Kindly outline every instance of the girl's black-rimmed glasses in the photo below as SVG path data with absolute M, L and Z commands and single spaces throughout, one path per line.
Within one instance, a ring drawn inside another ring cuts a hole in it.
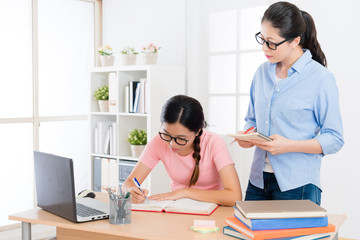
M 173 139 L 178 145 L 182 146 L 186 145 L 189 140 L 183 138 L 177 137 L 173 137 L 170 135 L 162 132 L 158 132 L 162 140 L 166 141 L 167 142 L 171 142 Z

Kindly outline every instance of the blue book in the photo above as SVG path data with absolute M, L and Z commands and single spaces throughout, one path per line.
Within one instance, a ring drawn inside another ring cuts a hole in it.
M 319 227 L 323 227 L 328 226 L 328 220 L 327 216 L 322 217 L 300 218 L 287 218 L 265 219 L 253 219 L 245 218 L 241 212 L 234 206 L 234 216 L 244 224 L 251 230 L 268 230 L 283 229 L 304 228 Z

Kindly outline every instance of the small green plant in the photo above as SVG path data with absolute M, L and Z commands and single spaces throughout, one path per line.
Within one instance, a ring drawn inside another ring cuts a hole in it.
M 107 85 L 104 85 L 102 86 L 97 89 L 96 90 L 94 94 L 94 98 L 97 100 L 108 100 L 109 98 L 109 89 Z
M 147 143 L 147 134 L 145 130 L 139 130 L 135 128 L 136 129 L 131 130 L 129 134 L 128 135 L 127 141 L 132 145 L 146 145 Z
M 98 48 L 98 53 L 99 51 L 100 55 L 105 56 L 110 56 L 114 53 L 113 52 L 112 48 L 108 45 Z
M 124 48 L 123 49 L 121 52 L 123 54 L 137 54 L 139 53 L 134 50 L 136 49 L 128 46 Z

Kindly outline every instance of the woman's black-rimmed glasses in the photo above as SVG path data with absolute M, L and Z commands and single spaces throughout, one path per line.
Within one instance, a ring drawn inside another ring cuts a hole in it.
M 163 140 L 167 142 L 171 142 L 173 140 L 179 145 L 183 146 L 186 145 L 189 140 L 183 138 L 177 137 L 173 137 L 170 135 L 162 132 L 158 132 L 162 140 Z
M 265 43 L 266 43 L 267 47 L 272 50 L 276 50 L 278 46 L 284 43 L 290 39 L 286 39 L 279 43 L 274 43 L 270 41 L 266 41 L 266 40 L 259 36 L 262 33 L 260 32 L 259 32 L 255 34 L 255 37 L 258 43 L 262 45 Z

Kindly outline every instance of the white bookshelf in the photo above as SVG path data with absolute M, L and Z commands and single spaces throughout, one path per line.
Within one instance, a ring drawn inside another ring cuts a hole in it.
M 148 142 L 158 131 L 160 127 L 160 115 L 163 104 L 171 97 L 178 94 L 184 94 L 185 88 L 185 69 L 181 67 L 150 65 L 136 65 L 132 66 L 106 67 L 93 68 L 90 72 L 90 114 L 89 112 L 91 138 L 90 147 L 91 168 L 93 173 L 93 159 L 96 157 L 114 159 L 118 162 L 123 160 L 136 163 L 138 159 L 131 156 L 130 144 L 125 140 L 130 130 L 136 128 L 146 130 L 148 135 Z M 117 138 L 116 155 L 108 155 L 95 153 L 95 141 L 94 139 L 96 124 L 101 121 L 109 121 L 116 122 L 117 129 L 116 138 Z M 109 73 L 116 73 L 119 87 L 119 93 L 118 98 L 119 106 L 116 112 L 99 112 L 98 102 L 93 97 L 95 89 L 105 84 L 108 85 L 108 79 Z M 124 101 L 124 90 L 129 81 L 137 81 L 141 78 L 146 78 L 146 89 L 145 102 L 147 105 L 147 113 L 131 113 L 125 112 Z M 167 191 L 168 186 L 167 175 L 161 163 L 152 172 L 145 182 L 141 184 L 151 192 L 155 193 Z

